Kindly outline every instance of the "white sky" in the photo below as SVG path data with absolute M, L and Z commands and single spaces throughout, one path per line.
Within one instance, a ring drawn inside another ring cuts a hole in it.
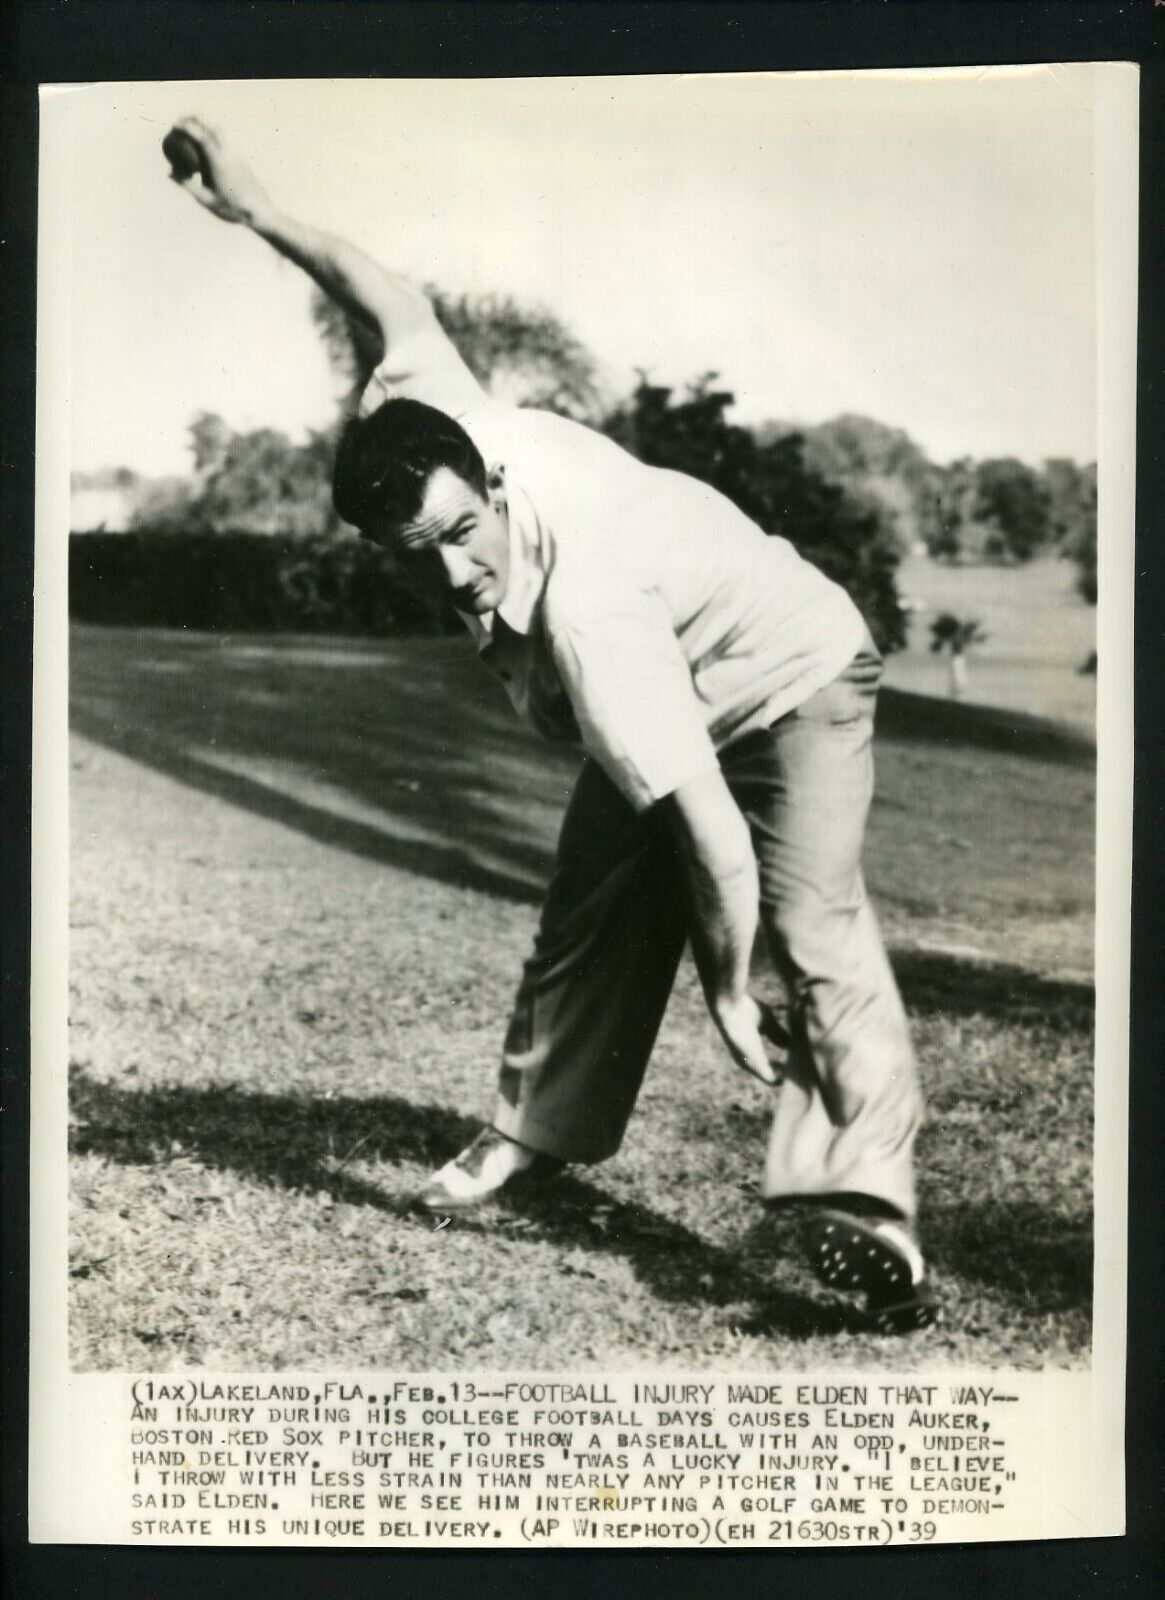
M 351 238 L 388 265 L 452 289 L 497 289 L 546 303 L 592 348 L 617 391 L 630 387 L 635 366 L 676 385 L 714 368 L 737 394 L 737 418 L 815 421 L 853 410 L 905 428 L 939 461 L 962 453 L 1096 456 L 1093 90 L 1087 66 L 954 72 L 557 80 L 182 83 L 80 86 L 51 94 L 44 115 L 69 121 L 72 170 L 45 169 L 43 182 L 67 185 L 72 223 L 74 466 L 127 465 L 149 473 L 186 471 L 186 424 L 197 410 L 219 411 L 234 427 L 273 425 L 297 434 L 334 414 L 333 383 L 307 313 L 307 280 L 246 231 L 219 223 L 169 182 L 159 143 L 175 116 L 193 110 L 239 141 L 280 206 Z

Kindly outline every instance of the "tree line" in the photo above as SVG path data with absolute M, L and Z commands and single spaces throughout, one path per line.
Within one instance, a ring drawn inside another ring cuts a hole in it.
M 543 406 L 597 426 L 649 464 L 676 468 L 715 485 L 767 532 L 781 534 L 852 593 L 883 650 L 901 647 L 906 633 L 894 577 L 903 552 L 921 544 L 938 560 L 1020 562 L 1052 550 L 1076 562 L 1081 594 L 1096 600 L 1096 470 L 1067 459 L 1049 461 L 1039 470 L 1013 458 L 934 464 L 905 432 L 861 416 L 843 416 L 810 428 L 775 422 L 751 429 L 729 419 L 734 395 L 709 372 L 678 393 L 643 374 L 631 395 L 613 401 L 606 395 L 594 358 L 555 315 L 504 296 L 449 296 L 431 288 L 437 314 L 467 363 L 487 388 L 519 404 Z M 298 443 L 274 428 L 234 431 L 221 417 L 201 412 L 189 425 L 193 470 L 188 477 L 133 481 L 122 469 L 115 476 L 135 502 L 130 527 L 137 535 L 194 538 L 205 564 L 209 536 L 231 534 L 238 552 L 249 535 L 307 541 L 318 554 L 347 535 L 331 504 L 331 463 L 344 416 L 366 381 L 375 355 L 361 329 L 320 294 L 313 302 L 313 319 L 350 398 L 333 425 Z M 389 612 L 412 615 L 407 597 Z M 271 567 L 270 553 L 257 557 L 257 570 Z M 385 582 L 404 581 L 386 568 Z

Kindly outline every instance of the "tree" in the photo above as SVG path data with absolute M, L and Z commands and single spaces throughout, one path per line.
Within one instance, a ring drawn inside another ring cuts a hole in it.
M 1061 551 L 1077 565 L 1077 591 L 1089 604 L 1095 604 L 1097 596 L 1097 471 L 1095 462 L 1083 467 L 1068 458 L 1054 458 L 1045 462 L 1044 474 L 1048 491 L 1052 531 Z
M 348 314 L 323 290 L 316 288 L 311 293 L 310 315 L 323 343 L 332 369 L 346 389 L 344 411 L 353 409 L 379 360 L 380 346 L 378 338 L 362 322 Z
M 933 465 L 906 432 L 861 415 L 846 414 L 804 430 L 806 465 L 847 490 L 852 497 L 872 504 L 894 530 L 904 551 L 921 541 L 929 541 L 934 532 Z
M 440 323 L 464 361 L 485 388 L 514 403 L 551 410 L 585 420 L 597 415 L 601 400 L 597 365 L 590 353 L 557 316 L 542 307 L 525 305 L 508 295 L 450 295 L 432 286 L 426 290 Z M 312 318 L 323 339 L 333 368 L 347 387 L 350 401 L 362 392 L 378 359 L 377 339 L 318 289 L 312 296 Z
M 1007 558 L 1025 563 L 1048 538 L 1050 532 L 1049 497 L 1039 474 L 1014 457 L 980 461 L 976 470 L 976 488 L 975 519 L 988 528 L 983 552 L 998 559 Z
M 225 458 L 234 435 L 233 431 L 220 415 L 199 411 L 189 426 L 190 446 L 196 473 L 206 475 L 220 467 Z
M 1072 458 L 1049 458 L 1044 461 L 1043 476 L 1048 502 L 1049 532 L 1052 539 L 1062 545 L 1071 540 L 1076 531 L 1086 502 L 1085 483 L 1085 471 Z
M 954 460 L 945 466 L 932 466 L 929 476 L 928 495 L 929 505 L 925 536 L 929 553 L 934 559 L 955 562 L 966 552 L 969 543 L 976 492 L 975 467 L 972 459 L 965 457 Z
M 165 533 L 205 530 L 205 524 L 201 521 L 197 507 L 198 493 L 195 483 L 189 478 L 166 477 L 152 480 L 142 485 L 138 494 L 137 502 L 128 524 L 131 531 Z
M 201 411 L 189 425 L 194 467 L 193 482 L 166 481 L 144 495 L 132 526 L 151 531 L 180 529 L 319 535 L 335 535 L 340 527 L 331 502 L 331 471 L 342 414 L 333 426 L 296 445 L 283 433 L 267 428 L 238 434 L 221 417 Z M 503 296 L 448 296 L 430 290 L 438 317 L 475 375 L 486 385 L 518 403 L 539 406 L 582 417 L 597 410 L 599 394 L 596 363 L 585 348 L 553 314 Z M 311 301 L 312 316 L 336 372 L 348 390 L 345 410 L 351 410 L 365 386 L 380 353 L 377 338 L 318 290 Z
M 257 532 L 267 534 L 317 535 L 335 532 L 339 525 L 331 500 L 331 469 L 335 437 L 329 433 L 312 434 L 304 444 L 294 444 L 285 433 L 266 428 L 237 434 L 218 416 L 201 412 L 190 427 L 195 474 L 192 480 L 164 480 L 145 493 L 131 526 L 144 531 Z
M 988 636 L 977 618 L 960 618 L 949 612 L 941 612 L 931 625 L 931 651 L 936 654 L 946 652 L 950 663 L 950 694 L 957 699 L 965 692 L 967 685 L 967 654 L 971 646 L 985 641 Z
M 1097 513 L 1095 491 L 1094 487 L 1091 509 L 1078 530 L 1071 547 L 1067 552 L 1077 565 L 1077 591 L 1091 605 L 1096 605 L 1098 590 L 1097 563 Z
M 644 374 L 629 402 L 610 414 L 603 427 L 611 436 L 648 464 L 680 470 L 715 486 L 768 533 L 786 536 L 804 556 L 847 589 L 865 616 L 880 649 L 898 649 L 905 641 L 904 620 L 894 581 L 900 554 L 893 533 L 875 510 L 860 504 L 805 464 L 801 435 L 785 434 L 762 444 L 750 430 L 728 422 L 724 414 L 734 399 L 729 391 L 712 387 L 717 375 L 711 372 L 691 387 L 685 399 L 674 400 L 670 388 L 650 384 Z
M 428 291 L 439 321 L 467 365 L 484 387 L 515 404 L 550 410 L 582 420 L 596 417 L 601 401 L 597 364 L 591 354 L 558 317 L 541 306 L 524 305 L 507 295 L 448 295 L 432 287 Z
M 219 462 L 206 473 L 198 503 L 201 517 L 211 529 L 304 535 L 334 532 L 339 525 L 331 499 L 331 465 L 335 442 L 329 434 L 312 434 L 303 445 L 294 444 L 286 434 L 271 428 L 232 435 Z

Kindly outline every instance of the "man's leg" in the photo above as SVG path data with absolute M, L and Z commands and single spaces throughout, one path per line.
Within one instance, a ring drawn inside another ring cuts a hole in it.
M 863 652 L 839 679 L 769 731 L 725 752 L 725 775 L 752 829 L 760 872 L 762 921 L 777 965 L 790 991 L 792 1046 L 774 1117 L 762 1188 L 766 1199 L 816 1198 L 859 1216 L 898 1218 L 912 1230 L 915 1207 L 912 1149 L 921 1118 L 921 1098 L 906 1017 L 864 886 L 859 862 L 873 783 L 872 726 L 880 664 L 874 652 Z M 922 1265 L 910 1258 L 915 1276 Z
M 591 1163 L 616 1152 L 633 1109 L 671 989 L 687 932 L 686 903 L 674 843 L 658 816 L 636 814 L 595 764 L 587 762 L 575 788 L 561 829 L 555 873 L 547 895 L 533 952 L 526 962 L 505 1043 L 493 1129 L 524 1149 L 563 1161 Z M 480 1176 L 473 1199 L 488 1198 L 521 1164 L 487 1135 L 478 1149 L 489 1149 L 492 1167 Z M 430 1201 L 440 1203 L 439 1185 Z

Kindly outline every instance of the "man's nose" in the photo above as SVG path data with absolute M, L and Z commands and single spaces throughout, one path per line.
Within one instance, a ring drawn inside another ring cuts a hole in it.
M 472 566 L 464 549 L 454 546 L 439 546 L 438 551 L 447 584 L 454 591 L 464 588 L 472 581 Z

